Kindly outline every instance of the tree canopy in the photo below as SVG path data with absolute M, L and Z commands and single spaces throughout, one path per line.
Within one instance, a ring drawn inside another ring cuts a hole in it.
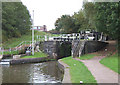
M 74 30 L 75 25 L 74 20 L 70 15 L 62 15 L 61 18 L 58 18 L 55 23 L 56 30 L 61 32 L 64 33 L 70 33 L 76 30 Z
M 119 36 L 120 30 L 119 31 L 120 23 L 120 11 L 119 13 L 120 7 L 120 2 L 94 2 L 96 0 L 93 0 L 93 2 L 86 2 L 88 1 L 86 0 L 85 1 L 83 4 L 83 8 L 78 12 L 75 12 L 74 15 L 70 16 L 70 15 L 67 15 L 67 19 L 68 17 L 69 16 L 69 20 L 64 20 L 65 18 L 63 20 L 63 16 L 57 20 L 55 24 L 56 26 L 56 28 L 55 29 L 61 32 L 62 31 L 64 31 L 64 33 L 79 32 L 82 30 L 91 29 L 96 30 L 94 31 L 102 32 L 106 35 L 118 41 L 118 49 L 120 49 L 120 34 Z M 66 16 L 65 14 L 64 16 Z M 118 53 L 120 53 L 119 51 Z
M 120 14 L 118 10 L 119 8 L 120 10 L 120 4 L 117 2 L 87 2 L 87 1 L 83 3 L 83 7 L 79 12 L 75 12 L 74 15 L 70 16 L 71 15 L 66 15 L 60 16 L 62 17 L 57 20 L 56 20 L 55 24 L 56 30 L 63 32 L 64 30 L 64 33 L 78 32 L 82 30 L 91 29 L 95 30 L 99 32 L 102 32 L 107 35 L 114 39 L 118 39 L 119 26 L 120 18 Z
M 29 32 L 31 27 L 31 18 L 29 12 L 26 7 L 26 6 L 23 5 L 22 2 L 3 2 L 2 5 L 2 32 L 3 42 L 9 39 L 15 37 L 13 38 L 21 37 L 21 35 L 23 35 Z

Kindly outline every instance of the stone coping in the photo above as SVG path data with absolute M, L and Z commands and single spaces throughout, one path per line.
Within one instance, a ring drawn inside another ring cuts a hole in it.
M 12 59 L 10 62 L 11 65 L 19 64 L 23 64 L 34 63 L 39 63 L 44 62 L 51 61 L 53 60 L 49 57 L 42 57 L 38 58 L 31 58 L 19 59 Z
M 61 59 L 59 59 L 58 62 L 60 65 L 59 65 L 64 71 L 64 76 L 62 82 L 63 83 L 67 83 L 71 84 L 72 82 L 71 83 L 71 78 L 70 74 L 69 67 L 68 65 L 61 61 Z

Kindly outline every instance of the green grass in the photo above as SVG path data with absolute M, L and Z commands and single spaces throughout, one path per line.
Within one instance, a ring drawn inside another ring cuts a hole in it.
M 103 58 L 100 62 L 102 64 L 114 71 L 120 74 L 120 70 L 118 70 L 118 60 L 119 58 L 120 60 L 120 56 L 118 59 L 118 55 L 117 53 L 114 55 Z
M 34 57 L 33 55 L 21 57 L 24 58 L 38 58 L 43 57 L 47 57 L 48 55 L 42 52 L 35 52 Z
M 0 55 L 2 55 L 2 52 L 0 52 Z
M 2 55 L 14 54 L 12 55 L 17 54 L 18 54 L 18 51 L 6 51 L 2 53 L 4 54 Z
M 87 54 L 80 56 L 79 59 L 83 60 L 87 60 L 91 59 L 97 55 L 95 54 Z
M 14 48 L 15 47 L 21 43 L 23 41 L 31 41 L 32 39 L 32 33 L 31 32 L 26 35 L 23 35 L 19 38 L 13 38 L 9 40 L 8 41 L 3 43 L 4 50 L 5 49 Z M 39 31 L 36 31 L 34 32 L 35 36 L 34 34 L 34 39 L 37 40 L 37 35 L 39 35 L 41 39 L 42 37 L 44 40 L 44 35 L 55 37 L 53 36 L 58 36 L 60 35 L 52 34 L 48 33 Z M 5 54 L 3 55 L 10 54 L 18 54 L 18 52 L 16 51 L 10 51 L 12 52 L 8 51 L 3 53 Z M 25 44 L 31 44 L 28 42 L 24 43 L 23 42 L 23 46 Z M 45 56 L 42 54 L 41 52 L 42 56 Z M 0 54 L 2 54 L 1 52 Z M 40 41 L 40 40 L 39 39 L 39 41 Z
M 83 81 L 83 83 L 96 83 L 96 81 L 94 77 L 93 77 L 91 73 L 88 69 L 82 62 L 72 59 L 72 57 L 66 57 L 68 58 L 63 58 L 62 61 L 68 65 L 70 66 L 70 71 L 71 79 L 72 83 L 80 83 L 80 81 Z
M 26 35 L 23 35 L 19 38 L 13 38 L 3 43 L 3 47 L 7 49 L 10 48 L 16 47 L 18 45 L 23 41 L 32 41 L 32 33 L 31 32 Z M 51 36 L 57 36 L 57 35 L 44 32 L 36 31 L 33 33 L 35 34 L 34 37 L 35 41 L 37 39 L 37 35 L 41 35 L 39 36 L 44 39 L 44 35 Z
M 28 41 L 32 40 L 31 35 L 32 34 L 27 34 L 29 35 L 24 35 L 19 38 L 13 38 L 9 40 L 8 41 L 3 43 L 3 47 L 8 48 L 10 48 L 15 47 L 23 41 Z

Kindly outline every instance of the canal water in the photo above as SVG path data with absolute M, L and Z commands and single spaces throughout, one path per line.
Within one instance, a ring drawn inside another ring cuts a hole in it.
M 63 74 L 62 73 L 58 67 L 57 63 L 58 65 L 57 61 L 49 61 L 51 62 L 38 63 L 30 64 L 14 65 L 7 66 L 7 65 L 0 66 L 0 81 L 3 83 L 61 83 Z

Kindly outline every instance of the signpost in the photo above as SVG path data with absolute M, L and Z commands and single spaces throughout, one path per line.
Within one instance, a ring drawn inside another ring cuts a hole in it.
M 32 30 L 32 55 L 34 55 L 34 9 L 33 11 L 33 16 L 32 25 L 33 23 Z

